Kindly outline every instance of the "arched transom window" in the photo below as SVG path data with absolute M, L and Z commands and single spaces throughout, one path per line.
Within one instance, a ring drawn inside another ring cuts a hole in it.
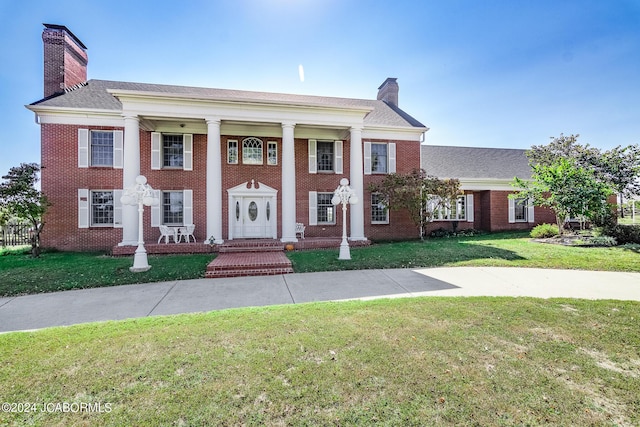
M 242 140 L 242 150 L 243 164 L 263 164 L 263 141 L 255 137 L 250 137 Z

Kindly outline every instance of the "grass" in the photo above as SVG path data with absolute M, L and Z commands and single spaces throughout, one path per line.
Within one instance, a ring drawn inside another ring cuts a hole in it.
M 637 249 L 634 245 L 608 248 L 571 247 L 532 242 L 527 233 L 508 233 L 487 234 L 471 237 L 447 238 L 379 244 L 351 250 L 352 261 L 339 261 L 336 256 L 337 250 L 324 250 L 293 252 L 288 254 L 296 272 L 328 271 L 333 270 L 356 269 L 434 267 L 445 266 L 492 266 L 619 271 L 640 272 L 640 260 Z
M 569 247 L 532 242 L 527 233 L 496 233 L 477 236 L 375 244 L 369 247 L 351 249 L 352 261 L 341 261 L 337 259 L 338 249 L 291 252 L 287 253 L 296 272 L 332 271 L 350 269 L 407 268 L 449 266 L 489 266 L 526 267 L 615 271 L 640 271 L 640 248 L 636 245 L 606 248 Z M 0 296 L 6 296 L 73 289 L 138 283 L 200 278 L 204 276 L 205 267 L 214 257 L 206 254 L 149 256 L 150 271 L 142 273 L 130 273 L 129 268 L 132 264 L 132 257 L 116 258 L 96 253 L 80 253 L 46 252 L 38 259 L 32 259 L 24 249 L 0 251 Z
M 22 413 L 0 412 L 0 425 L 68 426 L 77 425 L 181 425 L 438 425 L 449 426 L 482 425 L 640 425 L 640 331 L 637 326 L 640 315 L 639 302 L 517 298 L 417 298 L 361 302 L 323 303 L 220 311 L 208 313 L 100 323 L 0 335 L 0 393 L 4 402 L 34 402 L 36 412 Z M 41 412 L 44 404 L 102 404 L 103 413 Z
M 188 279 L 203 277 L 206 266 L 213 256 L 204 254 L 180 255 L 148 256 L 148 262 L 152 267 L 149 271 L 141 273 L 133 273 L 128 270 L 132 265 L 132 257 L 117 258 L 95 253 L 45 252 L 38 258 L 31 258 L 26 250 L 17 250 L 0 252 L 0 295 L 14 295 L 116 285 Z

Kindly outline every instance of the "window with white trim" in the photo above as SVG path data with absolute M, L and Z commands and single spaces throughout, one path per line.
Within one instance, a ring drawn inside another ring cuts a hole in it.
M 104 167 L 109 167 L 113 166 L 114 154 L 114 131 L 100 131 L 90 130 L 90 152 L 91 166 Z
M 227 143 L 227 163 L 230 164 L 238 164 L 238 141 L 236 140 L 228 140 Z
M 184 146 L 183 135 L 179 134 L 162 134 L 162 141 L 163 167 L 171 167 L 182 168 L 184 163 Z
M 277 157 L 277 142 L 275 141 L 270 141 L 268 142 L 267 143 L 267 164 L 270 165 L 276 165 L 278 164 Z
M 334 141 L 317 141 L 317 170 L 320 172 L 334 172 Z
M 255 137 L 250 137 L 242 140 L 242 148 L 243 164 L 263 165 L 263 141 Z
M 114 191 L 91 191 L 91 226 L 114 226 Z
M 317 193 L 317 224 L 335 224 L 336 221 L 335 216 L 335 206 L 331 203 L 334 193 Z
M 364 175 L 379 174 L 392 174 L 396 173 L 396 143 L 391 142 L 387 143 L 365 141 L 363 142 L 364 158 Z
M 184 200 L 182 191 L 164 191 L 162 194 L 162 224 L 167 225 L 184 225 Z
M 382 202 L 382 195 L 379 193 L 371 193 L 371 224 L 389 224 L 389 213 L 387 209 Z
M 467 197 L 464 195 L 459 195 L 452 204 L 452 200 L 447 200 L 439 204 L 435 200 L 434 203 L 435 207 L 433 213 L 433 219 L 444 221 L 448 220 L 453 221 L 465 220 L 467 218 L 466 211 L 466 205 Z
M 528 216 L 529 204 L 527 198 L 515 198 L 514 201 L 514 218 L 515 222 L 528 222 Z
M 373 143 L 371 145 L 371 173 L 387 173 L 388 169 L 388 161 L 387 144 Z

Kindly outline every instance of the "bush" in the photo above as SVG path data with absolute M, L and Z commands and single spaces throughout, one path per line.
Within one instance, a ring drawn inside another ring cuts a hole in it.
M 531 238 L 548 238 L 557 236 L 559 233 L 558 227 L 555 225 L 544 223 L 533 228 L 530 234 Z
M 438 238 L 461 237 L 470 237 L 482 234 L 481 230 L 469 229 L 464 229 L 456 231 L 446 229 L 442 227 L 432 231 L 429 235 L 430 238 Z
M 624 225 L 616 224 L 618 225 L 611 226 L 604 228 L 602 232 L 604 235 L 614 237 L 619 245 L 630 244 L 640 244 L 640 225 Z
M 587 242 L 592 245 L 595 246 L 600 246 L 607 247 L 616 246 L 617 242 L 615 238 L 610 236 L 602 235 L 604 236 L 594 236 L 589 238 Z

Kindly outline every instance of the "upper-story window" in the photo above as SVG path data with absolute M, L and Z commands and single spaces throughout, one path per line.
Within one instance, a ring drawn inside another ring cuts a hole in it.
M 267 144 L 267 164 L 270 165 L 276 165 L 278 164 L 277 157 L 277 142 L 273 141 L 269 141 Z
M 230 164 L 238 164 L 238 141 L 236 140 L 228 140 L 227 143 L 227 163 Z
M 182 168 L 184 163 L 184 148 L 183 135 L 169 134 L 162 134 L 162 149 L 163 167 L 173 167 Z
M 78 128 L 78 147 L 78 168 L 101 167 L 111 167 L 115 169 L 119 169 L 123 168 L 123 130 L 92 130 L 84 128 Z
M 254 164 L 259 165 L 263 164 L 263 142 L 259 139 L 254 137 L 250 137 L 242 140 L 242 150 L 243 164 Z
M 364 141 L 364 172 L 366 175 L 375 174 L 391 174 L 396 173 L 396 143 L 381 143 Z
M 151 170 L 170 169 L 181 169 L 187 171 L 193 170 L 193 134 L 165 134 L 157 132 L 151 132 Z
M 91 166 L 100 166 L 109 167 L 113 166 L 114 144 L 114 135 L 113 131 L 90 131 L 90 140 Z
M 334 141 L 317 141 L 317 170 L 320 172 L 334 172 Z

